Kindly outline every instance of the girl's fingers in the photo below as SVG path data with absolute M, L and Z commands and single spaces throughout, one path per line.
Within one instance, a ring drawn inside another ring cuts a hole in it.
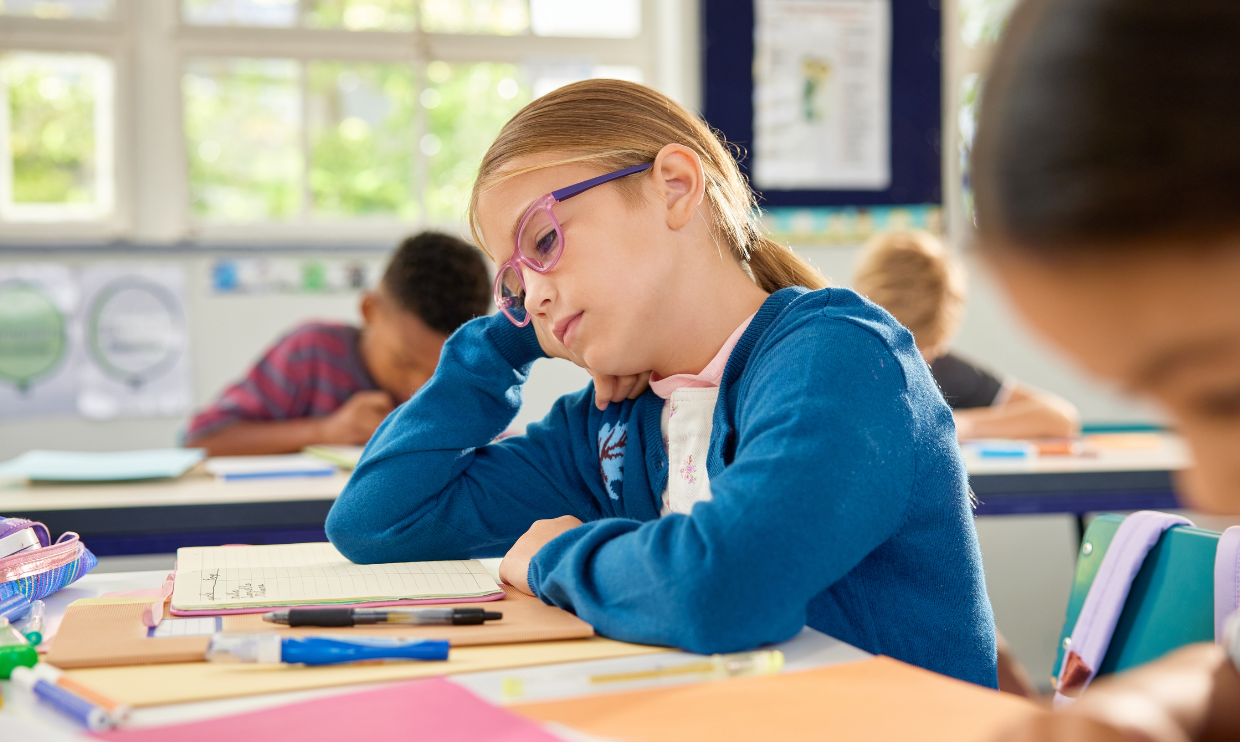
M 610 400 L 612 402 L 618 403 L 626 399 L 629 393 L 637 381 L 636 375 L 625 375 L 627 376 L 615 377 L 616 381 Z
M 607 375 L 599 375 L 594 377 L 596 396 L 596 407 L 601 410 L 605 410 L 613 395 L 616 381 L 615 377 Z
M 650 372 L 645 372 L 636 376 L 636 382 L 628 394 L 628 399 L 635 399 L 645 392 L 649 387 L 649 382 Z
M 636 399 L 649 388 L 649 371 L 640 374 L 620 376 L 594 375 L 596 406 L 601 410 L 605 410 L 609 403 L 618 403 L 628 399 Z

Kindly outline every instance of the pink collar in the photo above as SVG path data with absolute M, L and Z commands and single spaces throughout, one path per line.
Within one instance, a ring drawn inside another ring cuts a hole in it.
M 701 388 L 718 387 L 728 360 L 735 346 L 757 313 L 744 320 L 725 342 L 716 355 L 699 374 L 677 374 L 664 378 L 652 373 L 650 379 L 650 387 L 660 398 L 669 399 L 674 391 L 680 388 Z

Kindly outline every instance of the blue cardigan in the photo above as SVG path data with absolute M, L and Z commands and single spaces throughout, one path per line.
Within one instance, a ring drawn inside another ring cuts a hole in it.
M 585 523 L 551 541 L 533 557 L 527 580 L 539 599 L 574 612 L 608 637 L 708 653 L 736 651 L 789 639 L 806 624 L 853 645 L 984 686 L 996 687 L 995 634 L 964 470 L 950 411 L 908 332 L 883 310 L 846 289 L 784 289 L 767 299 L 731 354 L 722 378 L 707 462 L 712 501 L 696 503 L 691 514 L 658 515 L 669 468 L 660 430 L 661 399 L 651 393 L 598 411 L 591 386 L 560 398 L 543 421 L 529 425 L 526 435 L 493 442 L 518 413 L 530 365 L 543 355 L 532 327 L 516 328 L 499 314 L 471 321 L 448 339 L 434 378 L 381 425 L 326 522 L 329 539 L 353 562 L 368 563 L 502 556 L 536 519 L 573 515 Z

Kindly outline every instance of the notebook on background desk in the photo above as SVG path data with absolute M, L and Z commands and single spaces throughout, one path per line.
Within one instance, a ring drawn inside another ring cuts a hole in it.
M 255 546 L 189 547 L 179 549 L 170 611 L 176 616 L 261 612 L 278 607 L 336 604 L 367 605 L 413 605 L 425 603 L 484 601 L 503 599 L 504 592 L 478 560 L 460 560 L 362 565 L 351 563 L 329 542 Z

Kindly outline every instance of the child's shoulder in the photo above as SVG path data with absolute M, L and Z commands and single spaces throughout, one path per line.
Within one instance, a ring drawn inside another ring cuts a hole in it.
M 813 339 L 864 342 L 871 337 L 897 357 L 921 360 L 911 333 L 881 307 L 847 288 L 830 287 L 813 291 L 805 291 L 795 298 L 771 324 L 771 340 L 792 340 L 796 342 Z
M 323 321 L 311 321 L 299 325 L 286 333 L 277 340 L 276 345 L 290 349 L 300 348 L 320 347 L 332 353 L 352 353 L 360 333 L 360 328 L 348 324 Z

